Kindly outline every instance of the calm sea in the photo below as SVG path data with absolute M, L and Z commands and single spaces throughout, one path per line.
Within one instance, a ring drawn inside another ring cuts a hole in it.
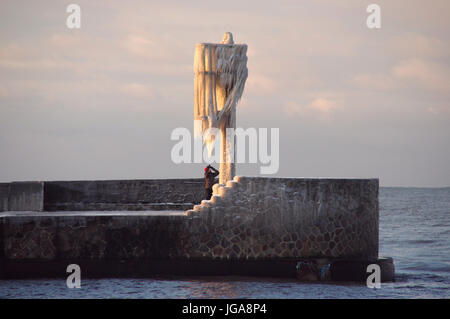
M 380 256 L 389 256 L 394 258 L 397 280 L 393 283 L 383 283 L 380 289 L 370 289 L 360 284 L 310 284 L 300 283 L 294 280 L 266 279 L 258 279 L 247 277 L 225 277 L 194 278 L 171 280 L 147 279 L 82 279 L 82 289 L 67 289 L 65 279 L 7 280 L 0 280 L 0 298 L 450 298 L 450 188 L 429 189 L 421 188 L 380 188 Z

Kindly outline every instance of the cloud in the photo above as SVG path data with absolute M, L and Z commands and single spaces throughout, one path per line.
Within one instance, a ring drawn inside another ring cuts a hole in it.
M 153 99 L 155 96 L 154 91 L 148 86 L 143 84 L 137 83 L 128 83 L 123 85 L 122 85 L 120 89 L 123 93 L 129 96 L 137 98 L 149 99 Z
M 449 67 L 438 63 L 423 60 L 421 59 L 414 58 L 402 61 L 393 67 L 393 75 L 398 78 L 403 80 L 408 83 L 417 84 L 430 90 L 448 92 L 450 91 L 450 71 Z
M 81 34 L 79 33 L 56 33 L 52 35 L 51 34 L 49 41 L 50 44 L 54 47 L 64 48 L 64 49 L 83 46 L 83 45 L 87 44 L 82 42 L 85 42 L 86 38 L 82 38 Z
M 146 57 L 155 56 L 164 57 L 164 53 L 161 49 L 161 45 L 152 40 L 148 37 L 137 35 L 132 34 L 128 36 L 125 46 L 128 50 L 134 54 Z
M 361 164 L 361 172 L 375 172 L 385 184 L 448 184 L 448 174 L 443 176 L 447 163 L 435 167 L 439 172 L 432 176 L 419 158 L 423 154 L 429 154 L 430 160 L 443 161 L 448 158 L 450 66 L 448 0 L 437 0 L 428 6 L 421 0 L 380 1 L 383 16 L 382 29 L 376 31 L 365 28 L 366 4 L 353 0 L 337 2 L 329 0 L 287 1 L 283 3 L 230 0 L 225 7 L 221 2 L 145 1 L 137 0 L 130 2 L 80 0 L 83 21 L 81 30 L 68 30 L 65 25 L 65 5 L 46 1 L 37 5 L 21 0 L 2 6 L 0 57 L 0 136 L 11 141 L 0 146 L 11 157 L 0 171 L 0 179 L 26 177 L 25 170 L 32 165 L 29 158 L 48 168 L 48 179 L 56 165 L 65 165 L 59 178 L 69 179 L 80 178 L 92 166 L 88 178 L 114 178 L 109 172 L 102 176 L 96 175 L 113 156 L 99 149 L 97 161 L 76 150 L 67 159 L 55 161 L 66 153 L 54 147 L 52 139 L 71 139 L 74 132 L 83 132 L 83 138 L 73 137 L 74 144 L 85 145 L 86 135 L 92 140 L 102 138 L 104 132 L 127 132 L 121 140 L 110 138 L 116 144 L 113 149 L 127 149 L 136 144 L 136 151 L 126 155 L 136 160 L 136 175 L 169 177 L 192 176 L 191 168 L 182 168 L 176 173 L 167 161 L 168 131 L 174 125 L 192 125 L 193 72 L 192 67 L 195 42 L 219 42 L 225 31 L 232 31 L 236 42 L 248 44 L 249 77 L 239 109 L 238 122 L 256 126 L 293 127 L 293 134 L 280 136 L 282 143 L 293 144 L 301 133 L 299 126 L 309 126 L 308 145 L 329 146 L 317 136 L 335 136 L 338 129 L 344 142 L 336 141 L 337 154 L 347 154 L 354 160 L 354 155 L 365 154 L 368 148 L 378 147 L 376 155 L 361 161 L 346 161 L 341 164 L 317 166 L 318 153 L 310 152 L 314 169 L 339 175 L 353 175 L 355 166 Z M 144 138 L 152 137 L 152 152 L 164 160 L 155 172 L 148 170 L 148 161 L 135 139 L 125 140 L 132 132 Z M 405 157 L 414 169 L 409 170 L 395 162 L 386 164 L 395 174 L 381 166 L 377 158 L 390 158 L 389 146 Z M 49 150 L 41 157 L 23 156 L 23 150 L 35 148 Z M 129 177 L 129 163 L 125 161 L 110 171 Z M 285 148 L 285 159 L 299 159 L 298 150 Z M 91 162 L 78 170 L 66 169 L 84 160 Z M 353 144 L 355 126 L 362 127 L 356 135 L 365 143 Z M 408 142 L 415 146 L 416 155 L 404 150 Z M 406 136 L 395 145 L 391 134 Z M 15 139 L 22 134 L 29 134 L 37 139 Z M 421 181 L 415 171 L 422 171 L 428 180 Z M 339 170 L 342 164 L 350 166 L 347 172 Z M 427 147 L 435 152 L 422 152 Z
M 335 109 L 336 107 L 336 102 L 323 98 L 315 98 L 307 107 L 307 108 L 318 111 L 321 113 L 328 113 Z
M 8 96 L 8 92 L 6 88 L 5 87 L 1 87 L 0 85 L 0 98 L 6 97 Z
M 249 94 L 257 94 L 261 95 L 269 94 L 273 93 L 276 89 L 277 87 L 277 83 L 270 77 L 262 74 L 256 73 L 251 72 L 248 77 L 245 88 L 246 88 L 246 92 Z
M 382 74 L 376 73 L 378 74 L 360 74 L 354 75 L 352 79 L 352 83 L 359 87 L 366 88 L 372 90 L 391 90 L 397 88 L 398 84 L 392 76 L 391 74 Z
M 448 105 L 432 105 L 434 106 L 429 106 L 427 109 L 428 112 L 433 114 L 436 115 L 442 114 L 449 115 L 450 115 L 450 106 Z
M 393 90 L 403 88 L 407 88 L 418 87 L 426 90 L 448 94 L 450 91 L 450 69 L 448 65 L 428 60 L 417 58 L 408 58 L 398 62 L 386 73 L 371 73 L 357 74 L 352 77 L 351 83 L 359 87 L 371 90 Z
M 135 55 L 154 61 L 156 60 L 168 63 L 176 63 L 184 59 L 184 55 L 188 53 L 182 50 L 183 48 L 180 44 L 178 39 L 169 33 L 163 33 L 161 34 L 144 30 L 137 30 L 127 35 L 123 45 L 127 51 Z M 188 54 L 193 54 L 190 50 Z
M 171 61 L 170 53 L 167 58 L 162 51 L 167 50 L 167 43 L 171 43 L 167 38 L 161 46 L 159 53 L 148 56 L 156 45 L 146 37 L 130 36 L 131 46 L 123 48 L 124 36 L 119 36 L 111 40 L 103 39 L 96 34 L 67 32 L 39 35 L 29 41 L 23 41 L 15 39 L 0 46 L 0 77 L 3 83 L 0 92 L 0 97 L 43 99 L 44 101 L 62 103 L 69 105 L 95 106 L 117 104 L 131 97 L 143 100 L 154 100 L 157 96 L 156 92 L 168 91 L 171 87 L 179 90 L 180 82 L 185 80 L 178 75 L 190 75 L 192 71 L 192 66 L 181 63 L 180 59 Z M 112 99 L 115 103 L 107 102 Z M 167 77 L 172 79 L 169 83 Z M 143 101 L 133 101 L 137 103 Z
M 308 117 L 312 117 L 324 119 L 329 119 L 333 112 L 335 112 L 339 108 L 338 103 L 334 100 L 322 97 L 317 97 L 312 100 L 308 103 L 304 104 L 299 103 L 295 101 L 289 101 L 285 104 L 284 111 L 289 115 L 296 115 Z
M 428 36 L 416 33 L 403 33 L 392 37 L 389 41 L 388 46 L 394 54 L 395 53 L 402 58 L 419 58 L 432 59 L 446 57 L 450 57 L 450 44 L 436 36 Z

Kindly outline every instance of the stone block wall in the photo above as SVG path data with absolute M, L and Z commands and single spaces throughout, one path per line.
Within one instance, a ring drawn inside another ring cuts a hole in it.
M 291 178 L 235 177 L 234 181 L 230 181 L 225 185 L 214 185 L 213 196 L 209 201 L 204 200 L 186 213 L 196 220 L 189 229 L 192 248 L 185 251 L 192 251 L 195 256 L 223 258 L 322 257 L 340 258 L 345 257 L 377 258 L 378 254 L 378 179 L 305 179 Z
M 134 215 L 110 216 L 80 215 L 58 216 L 32 214 L 27 216 L 6 216 L 0 217 L 0 229 L 3 257 L 7 260 L 31 260 L 44 261 L 73 260 L 138 260 L 179 258 L 183 256 L 183 249 L 180 237 L 186 230 L 187 225 L 185 216 L 138 216 Z

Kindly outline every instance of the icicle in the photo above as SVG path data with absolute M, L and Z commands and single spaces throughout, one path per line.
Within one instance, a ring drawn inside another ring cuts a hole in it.
M 247 45 L 243 44 L 234 44 L 231 33 L 226 33 L 221 44 L 213 44 L 205 43 L 197 44 L 195 53 L 194 66 L 195 79 L 194 80 L 194 120 L 202 120 L 201 129 L 196 127 L 194 134 L 197 138 L 199 134 L 203 135 L 208 128 L 218 128 L 222 123 L 234 110 L 243 93 L 248 74 L 247 65 Z M 207 146 L 210 156 L 212 152 L 214 141 L 214 136 L 202 140 Z

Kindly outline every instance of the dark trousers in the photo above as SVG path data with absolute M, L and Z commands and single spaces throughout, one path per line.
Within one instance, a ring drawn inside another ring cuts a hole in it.
M 213 190 L 212 192 L 212 188 L 205 188 L 205 199 L 208 200 L 211 198 L 212 194 Z

